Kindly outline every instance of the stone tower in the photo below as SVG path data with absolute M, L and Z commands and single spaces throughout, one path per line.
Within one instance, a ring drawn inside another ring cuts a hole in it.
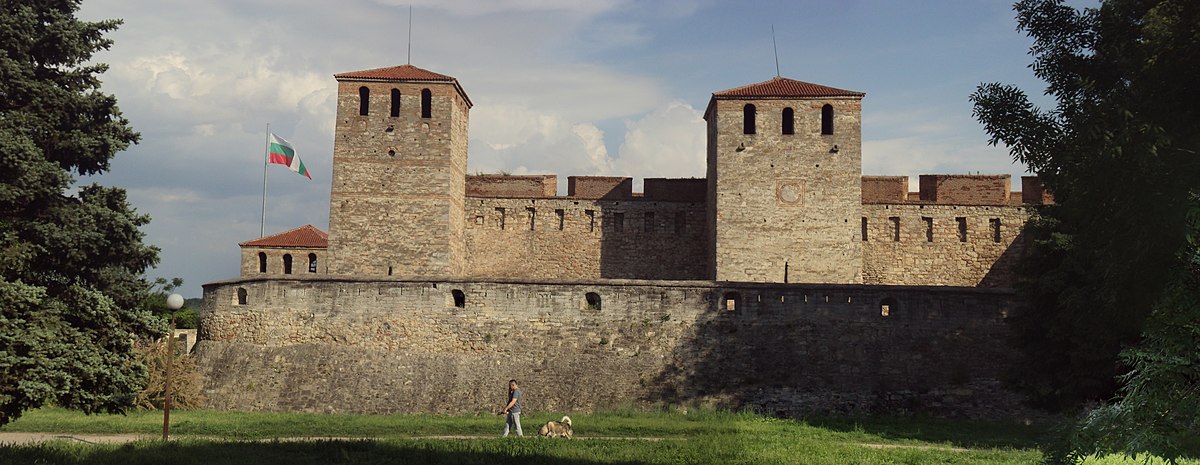
M 383 276 L 438 277 L 462 275 L 465 267 L 464 219 L 465 173 L 467 165 L 468 119 L 471 101 L 455 78 L 407 65 L 336 74 L 338 89 L 329 231 L 329 273 Z
M 771 80 L 714 93 L 706 110 L 707 134 L 708 223 L 711 243 L 710 276 L 718 281 L 844 283 L 861 283 L 862 253 L 859 234 L 862 214 L 861 189 L 861 99 L 866 94 L 777 77 Z

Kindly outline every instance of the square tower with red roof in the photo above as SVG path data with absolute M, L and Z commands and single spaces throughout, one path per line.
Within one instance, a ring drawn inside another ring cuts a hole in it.
M 710 277 L 719 281 L 764 282 L 861 283 L 862 251 L 857 233 L 862 212 L 861 193 L 861 99 L 866 94 L 778 77 L 767 81 L 714 93 L 704 115 L 708 128 L 707 172 L 708 222 L 711 247 L 709 261 Z
M 329 231 L 329 274 L 377 276 L 442 277 L 463 275 L 466 264 L 464 233 L 464 206 L 470 100 L 456 78 L 407 65 L 336 74 L 338 89 Z

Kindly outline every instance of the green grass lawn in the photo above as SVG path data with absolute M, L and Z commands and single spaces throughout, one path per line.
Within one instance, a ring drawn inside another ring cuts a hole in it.
M 787 464 L 1035 464 L 1042 458 L 1037 443 L 1046 431 L 1043 426 L 922 419 L 830 419 L 782 420 L 751 414 L 707 411 L 683 413 L 622 411 L 573 416 L 577 440 L 550 440 L 533 437 L 501 439 L 496 437 L 504 424 L 502 416 L 362 415 L 195 411 L 172 411 L 172 444 L 148 439 L 118 446 L 61 441 L 32 445 L 0 446 L 0 463 L 87 464 L 209 464 L 258 463 L 303 464 L 354 463 L 456 464 Z M 153 438 L 161 435 L 161 412 L 133 412 L 128 415 L 86 415 L 59 409 L 41 409 L 29 413 L 0 432 L 37 432 L 87 434 L 135 434 Z M 533 414 L 522 419 L 528 436 L 535 436 L 538 425 L 554 417 Z M 1113 457 L 1088 464 L 1141 463 Z M 340 438 L 314 441 L 274 440 L 305 437 Z

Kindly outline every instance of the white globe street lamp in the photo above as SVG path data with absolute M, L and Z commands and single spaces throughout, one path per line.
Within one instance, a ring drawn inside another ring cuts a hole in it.
M 170 329 L 168 335 L 168 343 L 166 363 L 166 374 L 164 384 L 164 394 L 165 398 L 164 405 L 163 440 L 167 441 L 169 437 L 169 418 L 171 406 L 171 374 L 174 357 L 174 352 L 173 343 L 175 339 L 175 313 L 184 305 L 184 298 L 179 294 L 175 293 L 167 297 L 166 303 L 171 315 L 170 322 Z

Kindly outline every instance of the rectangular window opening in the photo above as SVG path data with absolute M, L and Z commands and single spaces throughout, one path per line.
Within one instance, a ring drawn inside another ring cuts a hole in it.
M 623 232 L 624 228 L 624 213 L 618 212 L 613 214 L 613 228 L 615 232 Z
M 933 217 L 922 217 L 922 221 L 925 223 L 926 229 L 926 242 L 933 242 Z
M 565 214 L 564 209 L 556 209 L 555 212 L 558 222 L 558 230 L 564 230 Z
M 893 241 L 900 241 L 900 217 L 889 217 L 889 220 L 892 224 L 892 231 Z
M 861 241 L 868 241 L 868 217 L 861 217 Z
M 957 217 L 956 219 L 958 227 L 958 236 L 960 242 L 967 242 L 967 219 L 964 217 Z
M 497 207 L 495 210 L 497 214 L 498 218 L 498 225 L 500 230 L 505 230 L 505 220 L 506 215 L 505 208 L 501 207 Z
M 535 208 L 531 207 L 527 207 L 526 209 L 528 213 L 529 221 L 529 230 L 534 232 L 536 224 L 536 212 Z
M 594 232 L 595 224 L 595 210 L 585 210 L 585 214 L 588 218 L 589 223 L 588 226 L 588 232 Z
M 998 218 L 993 218 L 989 220 L 989 221 L 992 232 L 992 238 L 993 242 L 1000 243 L 1002 239 L 1001 236 L 1001 220 Z

